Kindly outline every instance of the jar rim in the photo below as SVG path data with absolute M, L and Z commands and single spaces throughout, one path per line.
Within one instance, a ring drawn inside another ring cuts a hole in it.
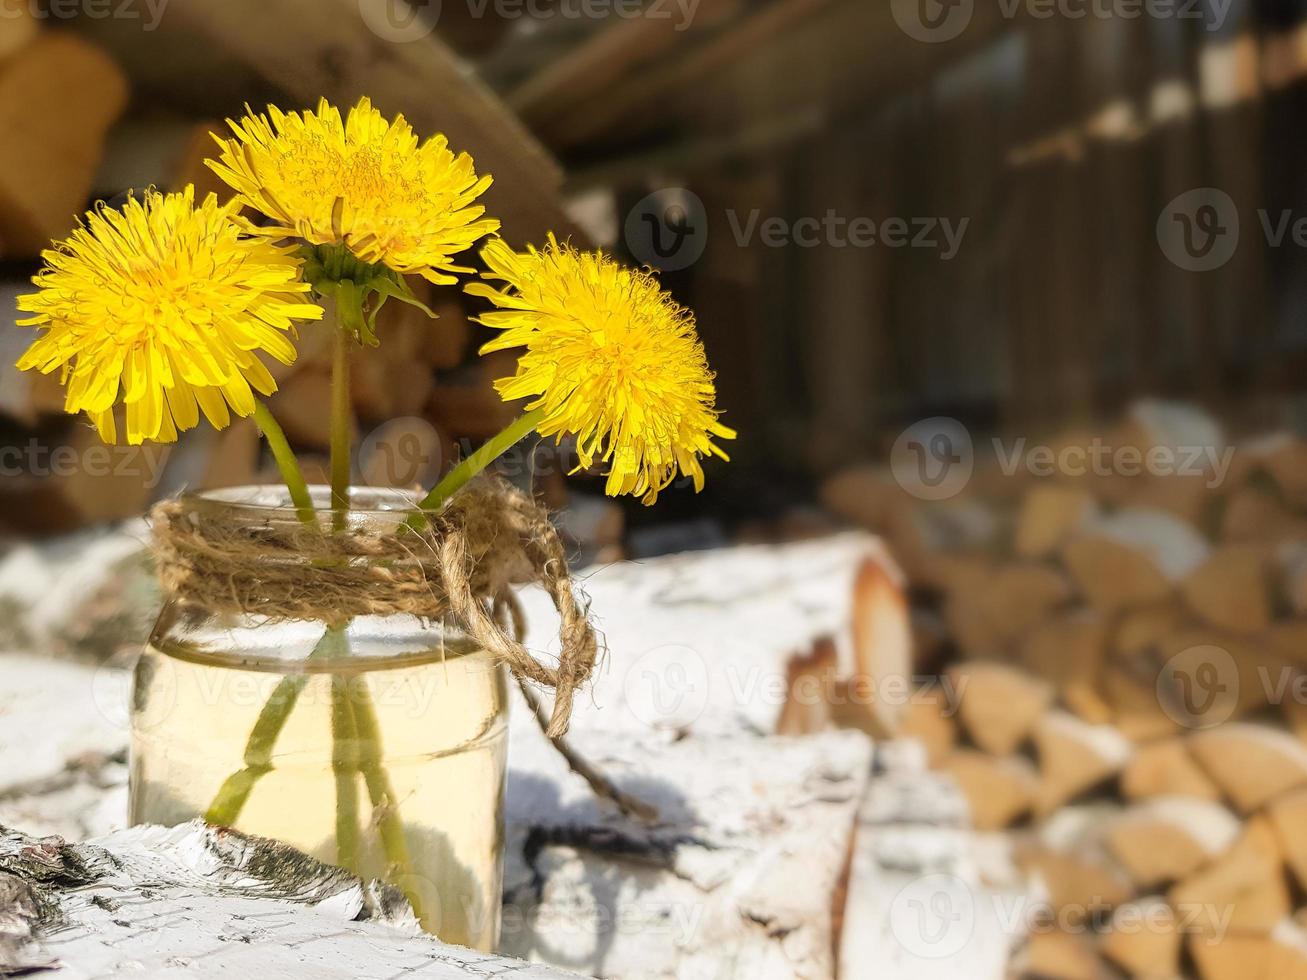
M 186 492 L 179 497 L 186 509 L 224 512 L 235 517 L 243 515 L 259 520 L 276 519 L 299 520 L 299 510 L 292 501 L 288 489 L 282 484 L 256 484 Z M 350 504 L 347 513 L 360 517 L 384 515 L 392 519 L 420 511 L 418 493 L 410 489 L 353 485 L 350 489 Z M 317 484 L 308 487 L 315 517 L 333 513 L 330 486 Z

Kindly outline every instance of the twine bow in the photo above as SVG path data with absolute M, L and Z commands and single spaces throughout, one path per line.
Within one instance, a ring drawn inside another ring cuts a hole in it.
M 419 531 L 401 530 L 395 515 L 351 514 L 349 527 L 339 534 L 306 524 L 278 509 L 260 517 L 258 508 L 227 507 L 208 501 L 169 500 L 156 505 L 152 513 L 154 546 L 162 587 L 170 597 L 217 613 L 255 615 L 288 620 L 316 620 L 337 626 L 357 616 L 402 614 L 451 622 L 522 679 L 555 689 L 554 704 L 546 734 L 555 740 L 567 732 L 575 691 L 593 672 L 598 648 L 596 636 L 572 583 L 561 541 L 546 512 L 524 493 L 495 478 L 479 478 L 458 494 Z M 560 656 L 556 667 L 537 660 L 521 642 L 521 629 L 501 614 L 513 585 L 536 582 L 547 591 L 560 615 Z

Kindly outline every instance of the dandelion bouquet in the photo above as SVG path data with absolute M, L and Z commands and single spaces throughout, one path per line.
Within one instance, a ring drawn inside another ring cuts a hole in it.
M 315 111 L 249 113 L 220 138 L 211 168 L 236 192 L 230 203 L 148 190 L 119 208 L 97 207 L 68 239 L 53 246 L 19 306 L 39 334 L 18 365 L 60 375 L 68 413 L 85 414 L 105 441 L 168 442 L 205 420 L 219 430 L 239 416 L 256 420 L 285 483 L 286 508 L 252 508 L 238 520 L 210 500 L 162 504 L 155 516 L 161 574 L 171 599 L 155 632 L 176 636 L 184 657 L 201 658 L 204 622 L 214 635 L 245 637 L 241 649 L 294 648 L 298 633 L 274 633 L 283 623 L 316 624 L 316 638 L 291 665 L 282 657 L 274 685 L 248 723 L 239 760 L 216 785 L 188 789 L 211 794 L 199 810 L 213 824 L 245 828 L 249 814 L 321 809 L 313 781 L 278 797 L 270 789 L 313 727 L 310 691 L 322 690 L 328 784 L 334 787 L 334 830 L 324 839 L 291 839 L 353 871 L 381 876 L 404 890 L 424 926 L 453 941 L 492 946 L 494 932 L 453 923 L 448 908 L 467 897 L 468 853 L 451 819 L 436 836 L 418 836 L 440 777 L 395 773 L 387 747 L 412 735 L 378 715 L 375 670 L 365 684 L 350 680 L 367 622 L 395 620 L 420 639 L 431 622 L 450 623 L 488 659 L 556 692 L 547 734 L 563 737 L 574 691 L 594 664 L 596 643 L 552 528 L 532 501 L 479 474 L 527 434 L 574 440 L 580 468 L 605 468 L 608 495 L 635 494 L 649 505 L 679 476 L 703 486 L 702 460 L 735 434 L 719 422 L 713 380 L 690 313 L 662 291 L 653 275 L 555 240 L 517 252 L 495 236 L 500 224 L 477 202 L 492 180 L 438 136 L 422 141 L 403 118 L 387 119 L 365 99 L 344 115 L 323 101 Z M 523 415 L 448 472 L 436 486 L 380 518 L 351 486 L 349 372 L 351 359 L 387 341 L 376 314 L 389 300 L 422 306 L 406 282 L 415 276 L 448 288 L 478 274 L 464 255 L 480 243 L 481 273 L 465 290 L 490 304 L 478 322 L 496 333 L 480 351 L 517 350 L 516 371 L 495 384 L 505 401 L 527 400 Z M 330 330 L 333 345 L 330 488 L 310 489 L 287 439 L 263 399 L 278 387 L 264 359 L 291 364 L 300 330 Z M 556 601 L 562 623 L 557 666 L 522 648 L 509 585 L 528 579 L 539 581 Z M 431 731 L 469 714 L 476 696 L 502 702 L 484 669 L 431 723 Z M 497 808 L 503 773 L 502 749 L 481 792 L 456 802 L 472 811 Z M 449 743 L 459 750 L 489 744 L 498 708 Z M 229 718 L 219 714 L 206 738 L 222 739 Z M 166 808 L 135 810 L 138 816 L 167 818 Z M 480 904 L 497 908 L 497 880 Z M 441 633 L 442 684 L 451 676 Z M 190 729 L 207 724 L 197 708 Z

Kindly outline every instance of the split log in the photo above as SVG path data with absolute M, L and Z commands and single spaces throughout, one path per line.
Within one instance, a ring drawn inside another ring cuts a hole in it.
M 915 739 L 923 745 L 930 766 L 937 766 L 952 752 L 957 740 L 957 728 L 955 720 L 956 706 L 938 685 L 917 691 L 913 696 L 898 732 L 899 737 Z
M 1116 445 L 1137 447 L 1144 455 L 1159 449 L 1178 455 L 1204 450 L 1195 461 L 1203 476 L 1215 476 L 1212 465 L 1213 457 L 1219 458 L 1226 448 L 1226 437 L 1220 423 L 1208 412 L 1192 403 L 1154 399 L 1140 399 L 1132 404 L 1112 440 Z
M 439 323 L 421 309 L 396 300 L 386 302 L 377 318 L 376 329 L 379 346 L 365 351 L 351 360 L 350 386 L 352 402 L 359 416 L 367 421 L 382 422 L 418 414 L 426 403 L 433 389 L 433 372 L 425 354 Z M 409 277 L 409 287 L 421 302 L 430 303 L 434 294 L 434 287 L 417 277 Z
M 915 572 L 917 563 L 928 561 L 927 549 L 911 515 L 912 501 L 886 470 L 869 466 L 860 466 L 841 471 L 821 483 L 818 495 L 821 505 L 839 518 L 884 537 L 910 574 Z
M 1120 790 L 1128 799 L 1139 800 L 1160 797 L 1177 796 L 1215 802 L 1221 798 L 1221 791 L 1194 760 L 1182 738 L 1172 738 L 1140 746 L 1121 772 Z
M 1063 549 L 1063 558 L 1074 580 L 1093 606 L 1104 612 L 1112 612 L 1165 599 L 1177 585 L 1203 563 L 1209 551 L 1207 543 L 1191 526 L 1165 512 L 1140 508 L 1122 510 L 1093 522 L 1069 541 Z
M 831 733 L 799 739 L 745 735 L 689 738 L 670 743 L 654 734 L 610 733 L 590 728 L 570 735 L 575 747 L 597 763 L 616 783 L 659 809 L 657 824 L 634 823 L 594 795 L 538 733 L 512 737 L 507 805 L 508 828 L 502 951 L 528 959 L 565 964 L 588 975 L 620 977 L 735 974 L 780 980 L 833 977 L 836 942 L 832 914 L 837 887 L 845 872 L 858 808 L 866 791 L 871 762 L 870 743 L 858 733 Z
M 1260 808 L 1277 797 L 1307 783 L 1307 747 L 1285 732 L 1268 726 L 1248 723 L 1226 725 L 1193 734 L 1187 740 L 1188 748 L 1196 760 L 1241 812 L 1248 813 Z
M 1279 544 L 1285 541 L 1307 541 L 1307 521 L 1294 515 L 1268 493 L 1256 487 L 1249 486 L 1236 489 L 1227 500 L 1221 520 L 1220 539 L 1226 543 Z
M 307 367 L 295 373 L 281 383 L 279 389 L 268 401 L 268 407 L 292 443 L 311 449 L 326 449 L 330 447 L 331 409 L 331 372 Z M 352 439 L 357 436 L 357 421 L 351 418 Z
M 1017 847 L 1017 864 L 1030 874 L 1037 874 L 1046 887 L 1051 905 L 1058 912 L 1059 921 L 1077 925 L 1093 920 L 1106 911 L 1129 900 L 1135 895 L 1130 876 L 1105 846 L 1105 832 L 1120 809 L 1105 804 L 1089 806 L 1068 806 L 1059 811 L 1040 827 L 1034 840 L 1020 842 Z
M 1190 936 L 1188 946 L 1202 980 L 1307 980 L 1307 930 L 1287 919 L 1266 935 L 1227 934 L 1220 937 Z
M 993 831 L 1005 828 L 1031 808 L 1039 784 L 1035 767 L 1023 756 L 998 757 L 962 748 L 946 758 L 939 768 L 954 779 L 968 802 L 973 826 L 979 831 Z
M 1228 932 L 1268 934 L 1291 912 L 1290 897 L 1283 873 L 1282 858 L 1274 831 L 1265 817 L 1257 816 L 1248 821 L 1240 838 L 1225 855 L 1174 886 L 1167 895 L 1180 917 L 1184 931 L 1215 935 Z
M 969 656 L 993 657 L 1001 655 L 1035 625 L 1043 621 L 1071 598 L 1071 588 L 1065 576 L 1058 570 L 1045 565 L 1022 563 L 997 569 L 969 588 L 951 590 L 946 608 L 946 619 L 959 637 L 964 651 Z
M 1034 727 L 1034 738 L 1039 760 L 1039 785 L 1035 801 L 1035 813 L 1040 816 L 1046 816 L 1081 793 L 1108 779 L 1120 771 L 1131 755 L 1133 745 L 1112 725 L 1091 725 L 1068 713 L 1054 710 L 1044 715 Z
M 1270 626 L 1261 638 L 1269 652 L 1285 661 L 1301 665 L 1307 666 L 1307 618 L 1294 618 L 1279 621 Z
M 370 422 L 383 423 L 391 420 L 420 414 L 434 390 L 434 378 L 431 368 L 415 357 L 392 354 L 377 356 L 377 350 L 368 350 L 365 356 L 354 358 L 351 365 L 350 386 L 352 402 L 360 418 Z
M 925 585 L 941 585 L 940 574 L 934 566 L 938 556 L 928 545 L 916 514 L 920 502 L 909 496 L 885 469 L 862 465 L 845 470 L 826 480 L 820 487 L 819 499 L 823 507 L 839 518 L 883 537 L 913 583 Z
M 1082 488 L 1051 483 L 1036 485 L 1029 490 L 1024 498 L 1018 519 L 1014 545 L 1016 554 L 1022 558 L 1037 559 L 1049 557 L 1056 553 L 1071 535 L 1095 516 L 1098 510 L 1091 494 Z
M 1292 697 L 1281 700 L 1280 707 L 1281 715 L 1285 723 L 1300 742 L 1307 744 L 1307 703 Z
M 0 881 L 14 904 L 0 948 L 0 973 L 38 971 L 53 977 L 109 976 L 125 970 L 160 976 L 185 971 L 267 975 L 359 976 L 416 972 L 441 980 L 511 973 L 514 977 L 562 980 L 571 974 L 440 943 L 419 931 L 405 898 L 393 887 L 367 883 L 276 842 L 208 827 L 197 821 L 172 828 L 142 826 L 81 844 L 68 844 L 58 837 L 38 839 L 0 827 Z
M 1006 978 L 1010 950 L 1022 937 L 1026 923 L 1005 921 L 1000 913 L 1006 907 L 1019 907 L 1026 897 L 1024 884 L 1006 854 L 985 855 L 979 839 L 967 828 L 967 805 L 947 775 L 925 771 L 924 752 L 910 742 L 877 745 L 874 777 L 860 811 L 845 900 L 838 975 L 845 980 L 878 980 L 886 976 L 909 976 L 923 980 L 944 980 L 961 975 L 983 980 Z
M 1280 851 L 1301 887 L 1307 888 L 1307 790 L 1297 790 L 1272 802 L 1267 808 L 1266 815 L 1276 833 Z
M 1028 942 L 1015 959 L 1016 975 L 1022 977 L 1037 977 L 1043 980 L 1104 980 L 1106 972 L 1088 935 L 1083 931 L 1074 932 L 1046 928 L 1032 934 Z
M 1111 720 L 1111 710 L 1102 697 L 1100 679 L 1107 646 L 1108 626 L 1104 618 L 1090 610 L 1077 610 L 1054 617 L 1031 630 L 1021 643 L 1020 659 L 1024 666 L 1053 685 L 1063 702 L 1084 721 L 1100 725 Z
M 1163 641 L 1191 624 L 1192 618 L 1178 601 L 1168 600 L 1130 610 L 1121 615 L 1115 624 L 1112 642 L 1113 653 L 1121 659 L 1130 660 L 1143 657 L 1156 651 Z
M 505 402 L 493 385 L 496 379 L 513 374 L 513 354 L 501 351 L 483 358 L 459 371 L 444 375 L 431 392 L 426 409 L 426 418 L 458 438 L 487 439 L 499 432 L 521 414 L 521 402 Z
M 74 532 L 93 524 L 139 517 L 153 499 L 175 447 L 171 444 L 106 445 L 84 417 L 64 416 L 31 438 L 8 463 L 15 468 L 0 481 L 0 523 L 24 535 Z
M 96 47 L 66 32 L 51 32 L 38 36 L 0 65 L 0 129 L 8 135 L 0 145 L 0 255 L 12 258 L 35 258 L 52 239 L 64 237 L 73 229 L 89 195 L 92 179 L 102 153 L 105 134 L 126 106 L 128 85 L 120 69 Z
M 1153 657 L 1141 662 L 1157 670 L 1157 689 L 1170 714 L 1187 727 L 1202 728 L 1247 715 L 1266 707 L 1271 699 L 1285 697 L 1292 689 L 1284 686 L 1290 679 L 1285 662 L 1272 643 L 1263 638 L 1198 627 L 1189 627 L 1162 638 Z
M 1127 506 L 1165 511 L 1196 527 L 1207 527 L 1215 508 L 1220 504 L 1213 483 L 1215 477 L 1207 474 L 1192 474 L 1146 474 L 1132 480 L 1136 484 L 1127 498 Z
M 1014 751 L 1028 736 L 1053 699 L 1054 693 L 1051 686 L 1019 669 L 995 662 L 971 662 L 954 666 L 947 675 L 956 696 L 961 722 L 971 739 L 984 750 L 994 755 L 1007 755 Z
M 1307 543 L 1299 541 L 1282 541 L 1275 549 L 1274 554 L 1278 591 L 1290 609 L 1297 615 L 1307 614 Z
M 779 546 L 741 546 L 584 570 L 578 573 L 608 646 L 607 668 L 594 687 L 595 707 L 581 703 L 574 714 L 573 728 L 596 726 L 611 730 L 726 732 L 745 730 L 775 733 L 790 703 L 811 710 L 800 713 L 822 727 L 830 722 L 829 708 L 839 708 L 842 722 L 857 718 L 868 731 L 891 734 L 898 728 L 912 693 L 910 631 L 901 577 L 876 539 L 857 533 Z M 556 614 L 540 589 L 521 592 L 530 628 L 527 645 L 546 651 L 556 649 Z M 789 683 L 793 661 L 808 657 L 822 639 L 832 642 L 835 662 L 831 676 Z
M 1262 471 L 1270 476 L 1285 499 L 1300 504 L 1307 501 L 1307 441 L 1287 432 L 1279 432 L 1259 439 L 1240 447 L 1240 455 L 1244 457 L 1241 467 Z
M 26 0 L 0 0 L 0 63 L 11 57 L 30 43 L 38 35 L 39 23 L 33 13 L 32 5 Z
M 1113 712 L 1113 724 L 1128 738 L 1138 744 L 1172 735 L 1181 728 L 1180 723 L 1163 709 L 1159 699 L 1156 672 L 1151 675 L 1143 664 L 1108 664 L 1103 673 L 1103 695 Z
M 1100 940 L 1100 951 L 1130 976 L 1162 980 L 1180 977 L 1181 934 L 1178 929 L 1175 914 L 1165 899 L 1159 896 L 1149 896 L 1121 905 L 1116 909 Z
M 1204 562 L 1184 579 L 1180 587 L 1180 592 L 1192 612 L 1201 619 L 1216 627 L 1240 633 L 1255 633 L 1266 628 L 1271 620 L 1271 608 L 1269 582 L 1270 557 L 1266 549 L 1251 545 L 1225 547 L 1214 550 Z
M 442 371 L 452 370 L 462 363 L 472 342 L 473 326 L 467 312 L 457 297 L 445 297 L 436 301 L 433 296 L 434 309 L 437 314 L 436 320 L 418 353 L 431 368 Z
M 1139 889 L 1147 890 L 1185 878 L 1213 859 L 1227 851 L 1238 837 L 1241 829 L 1238 819 L 1220 804 L 1183 797 L 1159 797 L 1129 808 L 1116 819 L 1107 831 L 1106 844 L 1128 872 Z

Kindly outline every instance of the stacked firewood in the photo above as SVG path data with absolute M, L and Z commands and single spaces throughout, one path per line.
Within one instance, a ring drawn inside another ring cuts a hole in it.
M 914 699 L 905 728 L 926 742 L 934 768 L 951 774 L 969 799 L 976 828 L 1001 833 L 1023 870 L 1043 883 L 1049 901 L 1025 951 L 1025 972 L 1060 979 L 1103 976 L 1106 964 L 1131 976 L 1229 978 L 1307 974 L 1307 449 L 1307 442 L 1284 433 L 1228 448 L 1214 421 L 1188 406 L 1141 403 L 1112 434 L 1070 435 L 1047 446 L 1051 467 L 1013 466 L 1017 450 L 997 442 L 994 461 L 979 460 L 964 488 L 948 500 L 922 501 L 920 488 L 873 469 L 846 470 L 823 485 L 824 503 L 845 518 L 877 528 L 888 537 L 913 582 L 917 646 L 934 679 Z M 1080 450 L 1094 449 L 1113 465 L 1082 467 Z M 1152 451 L 1167 469 L 1132 464 Z

